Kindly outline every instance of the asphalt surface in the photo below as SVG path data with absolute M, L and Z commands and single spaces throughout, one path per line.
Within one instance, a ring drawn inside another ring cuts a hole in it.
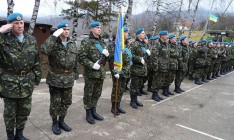
M 79 79 L 73 88 L 73 103 L 70 107 L 65 121 L 74 129 L 70 132 L 62 132 L 62 134 L 58 136 L 54 135 L 51 130 L 51 119 L 49 115 L 49 104 L 50 102 L 48 90 L 48 86 L 44 83 L 40 84 L 33 92 L 32 110 L 25 128 L 24 135 L 31 140 L 117 140 L 198 140 L 234 140 L 234 72 L 231 72 L 215 80 L 209 81 L 211 82 L 199 86 L 194 84 L 192 81 L 185 79 L 181 87 L 187 91 L 182 94 L 178 94 L 169 97 L 159 103 L 151 100 L 151 92 L 138 98 L 144 105 L 144 107 L 137 109 L 130 108 L 130 97 L 128 92 L 125 92 L 121 102 L 122 107 L 126 110 L 127 114 L 121 115 L 116 117 L 110 112 L 111 104 L 110 100 L 112 83 L 109 75 L 107 75 L 104 83 L 102 95 L 98 103 L 97 112 L 105 118 L 104 121 L 96 121 L 95 125 L 88 124 L 85 119 L 85 111 L 83 107 L 83 99 L 82 101 L 84 84 L 82 78 Z M 0 139 L 6 139 L 5 127 L 3 117 L 0 117 Z M 3 116 L 3 101 L 0 101 L 0 115 Z M 174 91 L 174 84 L 169 88 Z

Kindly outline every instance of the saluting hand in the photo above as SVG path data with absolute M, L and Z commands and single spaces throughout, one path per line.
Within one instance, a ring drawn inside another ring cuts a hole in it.
M 11 23 L 4 25 L 0 28 L 0 32 L 3 33 L 4 33 L 9 30 L 12 29 L 13 25 L 14 24 L 9 24 Z
M 53 36 L 57 37 L 62 34 L 64 30 L 62 29 L 64 28 L 61 28 L 57 30 L 53 33 Z

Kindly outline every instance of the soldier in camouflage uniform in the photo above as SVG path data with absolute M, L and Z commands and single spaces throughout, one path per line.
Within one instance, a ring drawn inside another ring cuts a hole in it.
M 201 40 L 200 39 L 199 44 L 197 48 L 197 57 L 195 65 L 195 84 L 196 84 L 200 85 L 204 83 L 201 82 L 201 78 L 206 75 L 204 71 L 205 71 L 206 64 L 207 54 L 207 50 L 208 49 L 204 48 L 205 43 L 206 45 L 206 40 Z
M 102 92 L 102 88 L 106 73 L 106 69 L 105 65 L 107 60 L 109 56 L 109 52 L 108 52 L 104 43 L 101 39 L 100 35 L 101 33 L 101 24 L 99 21 L 95 21 L 91 23 L 90 22 L 89 28 L 90 26 L 90 33 L 89 37 L 82 40 L 78 55 L 79 55 L 79 62 L 83 65 L 84 69 L 84 74 L 83 72 L 85 82 L 84 91 L 84 98 L 83 96 L 84 107 L 86 110 L 86 119 L 88 123 L 92 124 L 96 123 L 94 119 L 102 121 L 104 118 L 98 114 L 97 114 L 96 110 L 97 104 Z
M 143 104 L 138 101 L 137 97 L 141 89 L 142 91 L 143 89 L 143 82 L 144 78 L 147 74 L 147 66 L 145 62 L 146 60 L 147 62 L 149 55 L 150 57 L 150 51 L 144 47 L 147 45 L 144 41 L 145 35 L 143 28 L 139 28 L 136 32 L 136 39 L 132 44 L 131 48 L 130 48 L 132 55 L 132 61 L 133 63 L 130 68 L 130 76 L 131 80 L 130 87 L 130 92 L 131 102 L 130 104 L 132 108 L 138 109 L 138 105 L 139 107 L 143 107 Z
M 174 34 L 170 34 L 168 38 L 169 38 L 170 50 L 170 63 L 169 67 L 170 71 L 170 75 L 169 80 L 170 78 L 170 83 L 172 83 L 175 79 L 176 73 L 178 70 L 178 62 L 182 55 L 181 56 L 182 52 L 176 41 L 176 35 Z M 176 93 L 180 93 L 180 89 L 179 91 L 176 85 L 174 92 L 175 91 Z
M 227 56 L 226 52 L 227 54 L 225 44 L 223 41 L 220 46 L 220 50 L 221 64 L 220 73 L 221 75 L 225 75 L 226 74 L 225 67 L 227 60 L 226 62 L 227 58 Z
M 207 43 L 208 49 L 207 54 L 207 58 L 208 58 L 210 62 L 210 66 L 208 67 L 207 80 L 212 80 L 215 78 L 212 78 L 212 72 L 214 71 L 215 59 L 217 58 L 215 52 L 214 47 L 213 49 L 213 44 L 212 40 L 208 40 Z
M 220 70 L 219 69 L 218 65 L 219 67 L 218 63 L 219 65 L 218 60 L 218 55 L 217 42 L 213 42 L 213 48 L 212 46 L 213 56 L 212 61 L 213 65 L 212 76 L 213 79 L 216 79 L 217 78 L 216 73 L 216 71 Z
M 154 94 L 157 93 L 159 89 L 163 89 L 163 95 L 168 97 L 170 95 L 168 94 L 170 82 L 169 79 L 170 78 L 169 71 L 169 66 L 170 62 L 169 61 L 170 55 L 170 51 L 168 41 L 168 31 L 164 30 L 163 30 L 161 31 L 160 32 L 159 44 L 158 51 L 158 69 L 154 76 L 155 77 L 152 84 L 152 89 L 156 91 L 152 93 Z
M 150 60 L 147 64 L 147 68 L 148 72 L 147 71 L 148 85 L 147 91 L 152 92 L 151 88 L 152 84 L 153 77 L 154 73 L 154 69 L 155 69 L 153 64 L 151 63 L 155 63 L 154 62 Z M 157 49 L 158 43 L 157 44 L 159 37 L 160 36 L 152 36 L 150 39 L 149 45 L 150 47 L 149 49 L 152 53 L 152 50 L 155 51 L 155 57 L 157 58 L 158 53 Z M 157 59 L 156 60 L 157 62 Z
M 29 116 L 31 109 L 32 94 L 34 87 L 34 85 L 38 85 L 40 83 L 41 75 L 41 70 L 37 45 L 36 39 L 32 36 L 24 32 L 24 22 L 22 14 L 18 13 L 13 13 L 8 16 L 7 20 L 8 24 L 4 25 L 0 29 L 0 97 L 4 98 L 4 113 L 3 115 L 6 128 L 7 136 L 7 140 L 28 140 L 23 135 L 23 131 L 27 120 L 27 116 Z M 16 126 L 16 134 L 13 133 Z
M 130 36 L 129 35 L 126 41 L 127 46 L 125 47 L 129 47 L 128 48 L 130 51 L 130 47 L 132 44 L 132 37 Z M 130 81 L 130 75 L 128 79 L 127 77 L 126 83 L 125 92 L 128 90 L 130 90 L 128 86 L 128 85 Z
M 197 52 L 197 48 L 195 47 L 197 47 L 197 43 L 192 41 L 190 48 L 190 52 L 189 63 L 189 80 L 194 80 L 194 76 L 193 76 L 195 72 L 194 67 L 195 69 L 195 63 L 196 59 L 197 55 L 196 57 Z
M 61 129 L 67 132 L 71 132 L 71 129 L 64 121 L 67 111 L 69 107 L 72 103 L 72 88 L 74 84 L 74 80 L 78 80 L 78 49 L 74 41 L 69 38 L 69 26 L 67 22 L 60 22 L 57 26 L 57 30 L 46 40 L 44 44 L 42 44 L 41 51 L 43 54 L 48 55 L 49 67 L 49 71 L 47 75 L 46 82 L 49 86 L 50 98 L 50 115 L 52 118 L 53 123 L 52 124 L 52 129 L 53 133 L 57 135 L 61 134 Z M 58 119 L 59 116 L 59 121 Z
M 130 46 L 129 45 L 127 42 L 128 34 L 128 27 L 124 27 L 124 31 L 125 47 L 123 51 L 122 49 L 122 60 L 123 64 L 122 66 L 122 70 L 120 73 L 115 70 L 114 69 L 114 52 L 115 46 L 109 47 L 108 46 L 108 50 L 110 54 L 109 59 L 109 63 L 110 67 L 109 67 L 112 72 L 112 78 L 113 84 L 111 96 L 112 108 L 111 106 L 111 111 L 114 115 L 115 104 L 116 96 L 116 79 L 118 79 L 118 95 L 117 100 L 116 115 L 120 115 L 120 113 L 124 114 L 127 112 L 121 108 L 120 105 L 121 99 L 126 86 L 126 82 L 127 80 L 130 76 L 130 64 L 132 63 L 131 60 L 132 55 L 129 49 Z
M 180 88 L 181 84 L 182 81 L 183 83 L 183 80 L 187 71 L 188 71 L 188 66 L 189 54 L 190 50 L 189 52 L 188 40 L 186 36 L 182 36 L 181 38 L 180 36 L 180 43 L 181 41 L 180 45 L 182 48 L 181 52 L 181 56 L 178 63 L 178 69 L 175 80 L 175 88 L 176 86 L 175 91 L 185 92 L 184 91 L 184 90 Z

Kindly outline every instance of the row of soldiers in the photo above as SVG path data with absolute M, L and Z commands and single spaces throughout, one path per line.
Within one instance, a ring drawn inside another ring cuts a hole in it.
M 56 135 L 61 134 L 61 130 L 69 132 L 73 129 L 65 123 L 65 118 L 69 107 L 72 103 L 72 88 L 79 75 L 78 68 L 79 64 L 83 65 L 84 71 L 83 75 L 85 83 L 83 101 L 86 112 L 86 119 L 88 123 L 95 124 L 96 120 L 101 121 L 105 118 L 97 113 L 97 104 L 102 92 L 102 88 L 106 73 L 106 62 L 109 62 L 109 67 L 112 73 L 113 85 L 111 97 L 112 106 L 111 112 L 118 115 L 127 113 L 120 105 L 122 96 L 126 87 L 126 83 L 130 82 L 130 96 L 131 100 L 130 105 L 132 108 L 137 109 L 144 106 L 138 99 L 141 94 L 148 94 L 143 90 L 145 82 L 148 80 L 148 91 L 152 93 L 152 100 L 159 101 L 164 99 L 158 93 L 159 89 L 163 90 L 162 94 L 167 97 L 174 94 L 168 89 L 174 80 L 175 82 L 175 93 L 185 92 L 180 86 L 188 70 L 191 77 L 195 72 L 195 82 L 199 84 L 201 80 L 205 81 L 212 77 L 219 76 L 219 70 L 222 75 L 233 68 L 233 49 L 219 44 L 215 47 L 213 43 L 202 40 L 196 48 L 196 43 L 191 43 L 192 47 L 189 47 L 189 42 L 186 36 L 181 36 L 178 43 L 174 34 L 168 35 L 168 31 L 164 30 L 160 31 L 159 36 L 154 36 L 149 40 L 147 39 L 143 28 L 139 28 L 136 32 L 136 39 L 132 41 L 128 34 L 129 30 L 128 27 L 124 27 L 124 34 L 125 46 L 122 52 L 123 65 L 121 72 L 115 70 L 114 66 L 115 46 L 115 42 L 107 47 L 101 37 L 101 24 L 98 20 L 89 24 L 90 32 L 89 36 L 81 41 L 81 46 L 78 48 L 73 40 L 69 36 L 69 22 L 60 22 L 57 26 L 57 30 L 42 44 L 40 52 L 48 56 L 49 66 L 49 70 L 46 79 L 49 88 L 50 98 L 50 107 L 49 112 L 52 119 L 52 132 Z M 34 87 L 40 83 L 41 75 L 41 66 L 36 38 L 24 32 L 24 24 L 23 15 L 19 13 L 12 13 L 7 18 L 7 24 L 0 27 L 0 96 L 4 102 L 4 119 L 8 140 L 27 140 L 27 138 L 22 134 L 28 117 L 31 111 L 32 94 Z M 207 49 L 206 45 L 210 46 Z

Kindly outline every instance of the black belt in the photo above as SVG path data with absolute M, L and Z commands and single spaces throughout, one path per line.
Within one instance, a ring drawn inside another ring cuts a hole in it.
M 25 76 L 31 71 L 29 70 L 15 71 L 9 70 L 2 68 L 0 68 L 0 72 L 2 72 L 12 75 Z

